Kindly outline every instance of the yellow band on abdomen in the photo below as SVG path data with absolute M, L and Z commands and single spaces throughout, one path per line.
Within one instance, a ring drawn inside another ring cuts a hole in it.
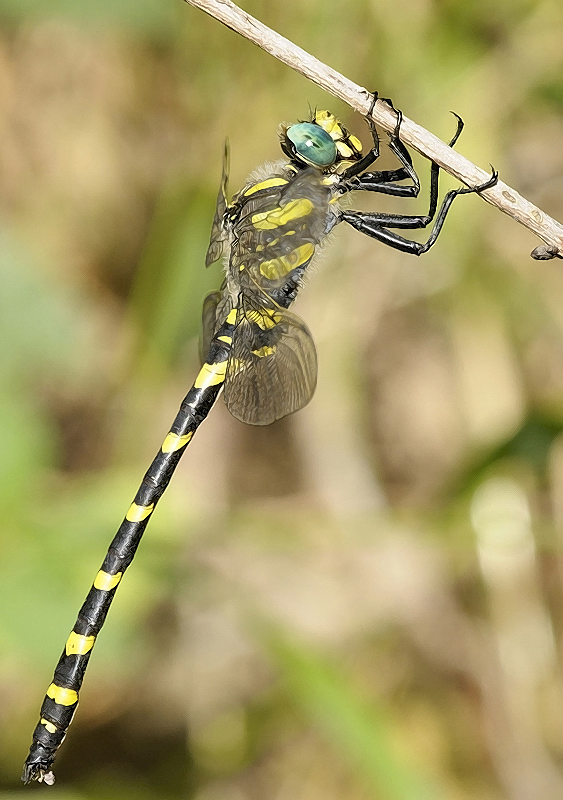
M 140 522 L 144 520 L 151 514 L 154 509 L 154 502 L 147 506 L 139 505 L 135 504 L 137 503 L 132 503 L 126 515 L 126 519 L 131 522 Z
M 172 432 L 168 433 L 162 445 L 161 452 L 166 453 L 174 452 L 181 449 L 188 444 L 193 436 L 193 430 L 184 435 L 180 435 Z
M 67 706 L 75 704 L 78 700 L 78 696 L 77 692 L 71 689 L 60 687 L 53 683 L 51 683 L 46 693 L 48 697 L 54 700 L 57 704 Z
M 122 572 L 118 572 L 114 576 L 102 570 L 97 573 L 93 586 L 98 590 L 109 591 L 119 584 L 122 576 Z
M 226 373 L 227 361 L 223 361 L 212 364 L 205 363 L 202 367 L 194 383 L 194 387 L 198 389 L 204 389 L 224 382 Z
M 83 636 L 72 631 L 67 639 L 65 650 L 67 655 L 75 654 L 78 655 L 83 655 L 89 652 L 93 647 L 95 640 L 95 636 Z

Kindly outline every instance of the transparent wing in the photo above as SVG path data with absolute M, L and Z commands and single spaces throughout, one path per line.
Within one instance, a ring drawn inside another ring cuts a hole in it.
M 242 422 L 255 425 L 266 425 L 302 408 L 311 400 L 316 386 L 317 372 L 317 360 L 315 347 L 310 333 L 303 321 L 297 315 L 280 308 L 264 308 L 258 300 L 245 297 L 240 307 L 230 356 L 227 367 L 224 392 L 225 402 L 230 413 Z
M 203 363 L 206 357 L 214 334 L 217 326 L 217 308 L 222 296 L 222 291 L 215 291 L 208 294 L 204 301 L 202 311 L 202 331 L 200 339 L 200 361 Z
M 223 226 L 223 219 L 228 203 L 227 197 L 228 191 L 229 161 L 229 143 L 227 138 L 224 143 L 222 173 L 221 182 L 217 198 L 216 208 L 211 231 L 210 241 L 207 252 L 205 263 L 207 267 L 221 258 L 224 251 L 225 243 L 227 239 L 227 233 Z

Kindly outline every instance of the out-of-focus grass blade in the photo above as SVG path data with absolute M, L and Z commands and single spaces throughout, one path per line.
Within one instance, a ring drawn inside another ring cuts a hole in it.
M 140 350 L 141 361 L 149 354 L 169 366 L 183 343 L 189 338 L 197 335 L 200 331 L 202 302 L 207 293 L 218 288 L 221 282 L 220 266 L 206 270 L 204 260 L 210 233 L 214 199 L 208 192 L 173 193 L 165 191 L 157 208 L 131 296 L 131 309 L 141 333 Z
M 59 380 L 71 371 L 78 369 L 88 344 L 86 322 L 92 310 L 91 304 L 56 280 L 47 277 L 26 250 L 25 245 L 0 226 L 0 343 L 0 383 L 13 390 L 14 380 L 29 379 L 30 373 L 37 378 L 37 372 L 55 374 Z
M 0 17 L 16 20 L 33 17 L 62 17 L 95 23 L 126 24 L 139 30 L 154 33 L 171 26 L 176 16 L 174 5 L 163 0 L 99 0 L 95 3 L 89 3 L 82 0 L 43 0 L 39 3 L 34 0 L 0 0 Z
M 445 794 L 420 775 L 394 752 L 388 723 L 383 710 L 363 700 L 345 675 L 309 649 L 288 639 L 278 631 L 273 635 L 269 632 L 266 637 L 269 652 L 283 672 L 285 683 L 294 700 L 354 770 L 359 782 L 371 788 L 378 800 L 383 797 L 387 800 L 444 800 Z

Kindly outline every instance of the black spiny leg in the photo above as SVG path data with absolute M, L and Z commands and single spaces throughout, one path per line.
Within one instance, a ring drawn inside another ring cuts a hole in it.
M 416 255 L 427 252 L 437 239 L 453 201 L 459 194 L 474 193 L 479 193 L 495 185 L 498 180 L 498 173 L 494 168 L 489 180 L 475 187 L 462 187 L 458 189 L 449 191 L 444 198 L 429 238 L 426 242 L 421 243 L 410 240 L 386 229 L 395 228 L 412 229 L 426 227 L 429 217 L 368 213 L 353 211 L 342 211 L 339 219 L 346 221 L 359 231 L 398 250 Z
M 366 118 L 374 143 L 374 147 L 364 158 L 352 165 L 342 173 L 339 187 L 342 192 L 358 189 L 362 189 L 403 196 L 417 196 L 420 187 L 420 183 L 416 172 L 413 167 L 410 155 L 399 137 L 399 133 L 402 120 L 402 112 L 394 107 L 392 100 L 388 98 L 378 98 L 379 93 L 375 92 Z M 399 169 L 374 172 L 359 174 L 379 157 L 379 138 L 372 116 L 373 109 L 377 98 L 389 105 L 397 114 L 396 124 L 393 133 L 388 134 L 390 138 L 389 146 L 403 166 Z M 392 186 L 393 182 L 404 180 L 409 178 L 413 181 L 413 185 L 408 187 L 400 187 Z
M 341 178 L 342 192 L 350 191 L 344 184 L 347 178 L 358 175 L 374 163 L 380 157 L 380 142 L 376 127 L 373 121 L 372 114 L 375 104 L 379 98 L 378 92 L 376 90 L 373 94 L 369 110 L 365 118 L 371 133 L 373 141 L 373 146 L 369 152 L 362 158 L 343 171 Z M 383 101 L 388 103 L 393 108 L 392 101 L 382 98 Z
M 420 180 L 413 166 L 411 157 L 405 145 L 400 139 L 400 129 L 402 122 L 402 112 L 394 108 L 391 99 L 384 99 L 397 113 L 397 120 L 393 133 L 389 134 L 390 139 L 389 147 L 403 166 L 399 169 L 364 173 L 359 175 L 358 165 L 354 165 L 343 173 L 340 182 L 339 187 L 342 192 L 356 190 L 371 191 L 401 197 L 417 197 L 420 190 Z M 427 216 L 427 225 L 433 219 L 437 206 L 439 165 L 432 161 L 431 174 L 430 206 Z M 456 131 L 448 146 L 453 147 L 457 141 L 464 127 L 463 120 L 453 112 L 458 122 Z M 411 179 L 412 184 L 397 186 L 394 182 Z M 368 116 L 367 120 L 373 135 L 375 128 L 373 121 Z M 374 106 L 373 102 L 369 114 Z
M 437 209 L 438 195 L 439 165 L 432 161 L 429 212 L 425 215 L 410 215 L 375 213 L 351 211 L 342 211 L 339 216 L 339 221 L 344 220 L 360 231 L 399 250 L 419 255 L 427 251 L 436 241 L 452 203 L 458 194 L 480 192 L 494 185 L 498 179 L 498 174 L 494 169 L 491 178 L 483 184 L 473 188 L 465 187 L 448 192 L 443 201 L 429 239 L 424 243 L 414 242 L 388 230 L 388 228 L 419 229 L 427 227 L 433 219 Z M 339 187 L 342 191 L 359 190 L 373 191 L 402 197 L 417 197 L 420 187 L 419 178 L 412 164 L 411 156 L 400 138 L 400 128 L 402 120 L 402 113 L 395 109 L 397 113 L 397 122 L 394 130 L 390 137 L 390 148 L 395 154 L 403 166 L 397 170 L 364 173 L 358 176 L 355 165 L 343 173 Z M 454 112 L 458 122 L 456 132 L 449 143 L 450 148 L 456 143 L 463 129 L 463 120 Z M 394 181 L 402 180 L 411 177 L 412 184 L 405 186 L 394 185 Z M 368 116 L 368 123 L 376 141 L 377 136 L 373 122 Z M 374 93 L 374 99 L 369 111 L 370 116 L 377 97 Z M 390 100 L 385 101 L 394 109 Z
M 372 101 L 365 119 L 372 135 L 373 145 L 371 149 L 365 156 L 342 172 L 338 187 L 342 193 L 358 188 L 370 188 L 362 185 L 365 177 L 376 176 L 378 185 L 388 182 L 398 181 L 411 178 L 418 187 L 414 193 L 410 187 L 411 193 L 407 196 L 417 196 L 419 187 L 418 177 L 412 165 L 412 160 L 406 148 L 399 138 L 399 132 L 402 121 L 402 112 L 395 108 L 391 99 L 387 98 L 380 98 L 376 90 L 372 97 Z M 398 114 L 394 132 L 390 135 L 390 149 L 394 152 L 398 159 L 403 165 L 401 169 L 381 171 L 359 175 L 380 157 L 380 139 L 372 115 L 375 104 L 378 99 L 388 104 Z M 378 191 L 386 191 L 380 188 L 371 190 Z M 394 187 L 399 190 L 407 187 Z

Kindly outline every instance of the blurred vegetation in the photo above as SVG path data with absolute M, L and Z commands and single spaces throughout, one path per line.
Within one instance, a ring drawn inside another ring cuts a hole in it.
M 473 196 L 458 199 L 437 247 L 420 260 L 391 251 L 350 230 L 338 230 L 297 305 L 319 345 L 319 389 L 308 409 L 265 430 L 245 428 L 218 405 L 190 447 L 113 606 L 88 672 L 77 716 L 57 761 L 55 788 L 21 787 L 19 777 L 43 695 L 68 632 L 112 535 L 195 372 L 201 300 L 220 280 L 220 269 L 203 270 L 225 135 L 231 139 L 233 191 L 257 164 L 278 157 L 277 125 L 307 116 L 308 104 L 331 108 L 367 143 L 363 119 L 221 25 L 177 0 L 0 0 L 0 452 L 0 671 L 0 800 L 43 790 L 54 800 L 184 798 L 199 800 L 421 800 L 555 800 L 563 795 L 563 688 L 561 664 L 563 613 L 563 277 L 560 262 L 533 263 L 528 254 L 537 243 L 529 233 Z M 457 0 L 304 0 L 280 4 L 246 0 L 244 8 L 352 79 L 389 97 L 409 116 L 447 140 L 454 128 L 453 108 L 467 123 L 458 149 L 483 167 L 492 161 L 505 180 L 555 218 L 563 219 L 563 7 L 558 0 L 514 0 L 495 4 Z M 382 210 L 405 209 L 405 202 L 376 197 L 363 201 Z M 428 163 L 415 161 L 427 186 Z M 406 202 L 413 213 L 428 201 Z

